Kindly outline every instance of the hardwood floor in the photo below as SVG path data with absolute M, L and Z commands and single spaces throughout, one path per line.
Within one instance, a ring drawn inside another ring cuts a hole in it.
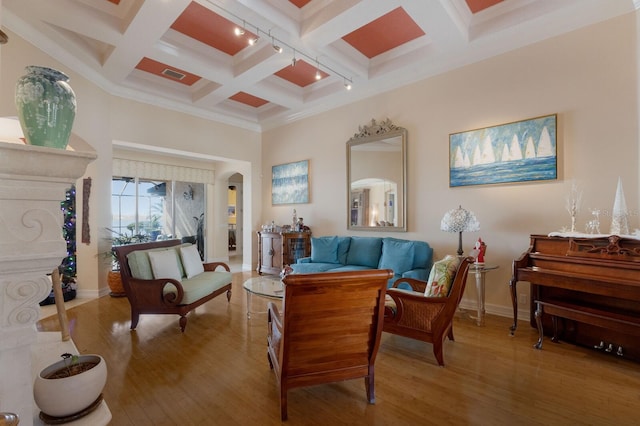
M 446 367 L 438 367 L 429 344 L 384 333 L 376 364 L 376 405 L 367 404 L 363 379 L 289 391 L 289 425 L 426 425 L 625 425 L 638 424 L 638 408 L 640 404 L 640 364 L 565 343 L 555 344 L 546 339 L 542 351 L 532 349 L 538 333 L 523 321 L 514 337 L 509 336 L 510 319 L 488 315 L 485 327 L 477 327 L 473 321 L 462 316 L 455 318 L 455 342 L 446 341 L 444 351 Z M 253 313 L 251 321 L 246 318 L 246 296 L 241 283 L 256 272 L 234 273 L 233 294 L 230 304 L 223 298 L 216 298 L 190 314 L 185 334 L 180 332 L 177 315 L 142 315 L 136 331 L 129 331 L 129 306 L 126 298 L 105 297 L 68 309 L 73 339 L 80 352 L 101 354 L 107 362 L 109 374 L 104 396 L 113 415 L 112 425 L 265 425 L 280 424 L 279 398 L 275 378 L 269 367 L 266 354 L 266 315 Z M 53 316 L 40 321 L 38 328 L 43 331 L 59 330 L 57 319 Z M 264 310 L 266 301 L 254 296 L 252 310 Z

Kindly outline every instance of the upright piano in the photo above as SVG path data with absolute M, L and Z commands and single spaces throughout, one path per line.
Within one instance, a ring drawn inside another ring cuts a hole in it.
M 530 312 L 530 324 L 541 332 L 537 348 L 542 346 L 542 329 L 546 333 L 553 331 L 554 338 L 580 345 L 602 350 L 640 362 L 640 239 L 625 238 L 615 235 L 605 237 L 587 238 L 535 235 L 531 235 L 529 249 L 513 262 L 513 273 L 510 286 L 514 317 L 511 333 L 515 333 L 517 326 L 517 282 L 524 281 L 531 283 Z

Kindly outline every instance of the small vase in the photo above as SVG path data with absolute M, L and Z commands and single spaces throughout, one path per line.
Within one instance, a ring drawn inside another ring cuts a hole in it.
M 15 101 L 19 119 L 27 143 L 32 145 L 63 149 L 67 148 L 76 112 L 76 100 L 74 92 L 67 82 L 69 80 L 68 76 L 61 72 L 51 68 L 36 66 L 27 66 L 25 75 L 19 78 L 16 86 Z

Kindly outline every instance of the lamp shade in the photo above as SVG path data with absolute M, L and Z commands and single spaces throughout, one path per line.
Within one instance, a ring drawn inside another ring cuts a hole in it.
M 458 243 L 458 248 L 457 252 L 458 256 L 463 256 L 462 241 L 462 232 L 468 232 L 477 231 L 480 229 L 478 221 L 474 213 L 464 209 L 460 206 L 447 212 L 446 212 L 441 221 L 441 230 L 448 232 L 456 232 L 459 234 Z
M 478 231 L 480 228 L 478 220 L 473 212 L 466 210 L 460 206 L 447 212 L 446 212 L 441 221 L 441 230 L 448 232 L 469 232 Z

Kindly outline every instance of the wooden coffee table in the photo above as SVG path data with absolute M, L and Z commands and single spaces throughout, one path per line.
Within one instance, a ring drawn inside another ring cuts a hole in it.
M 282 300 L 284 295 L 284 288 L 281 279 L 277 276 L 270 276 L 265 276 L 254 277 L 247 280 L 243 283 L 243 287 L 246 291 L 247 295 L 247 318 L 251 319 L 251 307 L 252 295 L 256 295 L 265 298 L 269 299 Z

